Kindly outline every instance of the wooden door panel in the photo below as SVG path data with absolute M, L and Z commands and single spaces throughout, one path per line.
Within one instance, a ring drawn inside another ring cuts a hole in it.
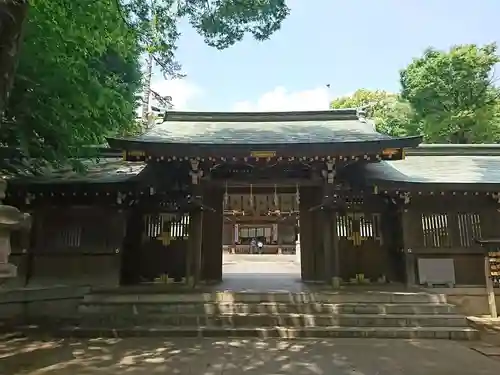
M 167 275 L 179 281 L 185 276 L 187 251 L 189 222 L 189 215 L 182 216 L 164 213 L 157 214 L 145 215 L 143 219 L 143 234 L 138 267 L 140 268 L 139 272 L 143 281 L 153 281 L 163 275 Z
M 383 276 L 389 277 L 390 263 L 387 250 L 383 244 L 382 234 L 380 224 L 380 214 L 371 212 L 348 212 L 338 217 L 337 231 L 339 239 L 340 261 L 340 269 L 342 280 L 347 281 L 356 278 L 356 275 L 362 274 L 365 279 L 370 279 L 371 282 L 375 282 Z

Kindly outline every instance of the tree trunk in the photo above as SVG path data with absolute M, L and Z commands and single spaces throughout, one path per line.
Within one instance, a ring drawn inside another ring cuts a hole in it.
M 15 73 L 17 66 L 22 37 L 23 26 L 26 19 L 29 7 L 28 0 L 4 0 L 0 5 L 0 120 L 1 122 L 6 109 L 10 94 L 14 81 Z
M 142 109 L 142 113 L 143 131 L 149 130 L 150 125 L 149 121 L 149 117 L 151 94 L 152 69 L 153 67 L 153 55 L 149 52 L 147 59 L 146 73 L 145 77 L 144 88 L 144 95 Z

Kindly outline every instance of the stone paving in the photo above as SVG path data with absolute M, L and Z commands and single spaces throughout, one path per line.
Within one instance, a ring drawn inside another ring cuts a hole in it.
M 218 285 L 216 289 L 237 291 L 248 290 L 263 292 L 268 291 L 286 291 L 299 292 L 308 289 L 300 280 L 300 263 L 296 262 L 296 255 L 262 255 L 224 254 L 223 265 L 223 283 Z
M 128 374 L 236 375 L 404 375 L 498 375 L 500 371 L 500 361 L 487 357 L 456 342 L 449 341 L 357 339 L 297 340 L 209 339 L 171 339 L 149 338 L 76 340 L 27 339 L 3 337 L 0 341 L 0 375 L 103 375 Z

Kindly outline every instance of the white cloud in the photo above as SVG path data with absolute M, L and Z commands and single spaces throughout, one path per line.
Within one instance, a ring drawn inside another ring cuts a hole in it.
M 264 111 L 282 111 L 319 110 L 327 110 L 331 101 L 329 89 L 325 86 L 301 91 L 288 91 L 285 87 L 279 86 L 270 91 L 263 94 L 255 101 L 242 101 L 234 104 L 232 110 L 245 112 Z
M 195 84 L 185 79 L 168 80 L 160 79 L 154 79 L 151 86 L 154 91 L 163 96 L 171 96 L 174 107 L 173 110 L 194 110 L 190 104 L 193 99 L 203 94 L 203 90 Z

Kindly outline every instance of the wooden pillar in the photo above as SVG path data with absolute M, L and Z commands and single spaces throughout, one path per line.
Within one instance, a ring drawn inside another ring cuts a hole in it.
M 484 260 L 484 267 L 487 297 L 489 308 L 491 318 L 496 319 L 498 318 L 498 313 L 496 304 L 496 300 L 494 286 L 493 281 L 491 277 L 491 270 L 490 259 L 488 255 L 485 255 Z
M 500 227 L 500 214 L 495 205 L 483 210 L 480 215 L 481 231 L 482 239 L 498 238 L 498 234 Z M 488 254 L 488 249 L 486 246 L 485 250 L 484 265 L 485 281 L 487 297 L 491 318 L 498 318 L 498 312 L 495 293 L 495 287 L 490 276 L 490 260 Z
M 324 281 L 324 263 L 323 230 L 323 219 L 321 210 L 310 211 L 310 209 L 321 204 L 322 196 L 322 187 L 300 187 L 300 203 L 299 207 L 300 215 L 301 262 L 302 276 L 303 281 Z
M 312 272 L 311 255 L 313 244 L 313 231 L 312 212 L 308 211 L 312 207 L 311 196 L 308 191 L 310 190 L 303 186 L 300 190 L 299 218 L 300 222 L 300 244 L 301 248 L 300 252 L 301 270 L 301 277 L 303 281 L 313 281 Z
M 332 237 L 333 227 L 332 212 L 330 209 L 326 209 L 321 212 L 323 220 L 323 240 L 324 262 L 324 273 L 325 283 L 330 284 L 334 273 L 333 262 L 333 235 Z
M 381 213 L 380 222 L 381 235 L 383 240 L 383 251 L 386 252 L 387 264 L 385 268 L 388 281 L 404 282 L 405 278 L 405 273 L 404 254 L 401 250 L 405 248 L 403 240 L 403 233 L 402 214 L 395 205 L 387 204 L 385 208 Z
M 417 284 L 417 277 L 416 272 L 417 264 L 417 258 L 413 252 L 412 247 L 415 242 L 414 237 L 415 233 L 422 234 L 422 225 L 420 213 L 411 211 L 405 207 L 402 217 L 403 225 L 402 224 L 403 230 L 404 255 L 405 273 L 406 285 L 409 287 L 413 286 Z
M 201 268 L 202 246 L 202 237 L 203 211 L 198 209 L 190 213 L 189 231 L 189 235 L 188 256 L 186 277 L 188 285 L 195 287 L 199 282 L 201 278 Z
M 324 241 L 323 230 L 325 226 L 324 222 L 329 220 L 325 220 L 325 216 L 321 210 L 317 210 L 313 212 L 313 252 L 312 252 L 314 268 L 313 270 L 314 276 L 314 280 L 318 282 L 323 282 L 326 277 L 325 272 Z M 317 189 L 319 190 L 314 193 L 315 201 L 314 207 L 320 205 L 322 201 L 321 195 L 321 190 Z M 319 196 L 321 199 L 318 199 Z
M 338 212 L 333 212 L 331 213 L 333 227 L 332 230 L 332 235 L 333 257 L 332 261 L 333 263 L 332 276 L 331 280 L 332 286 L 337 288 L 340 287 L 341 282 L 341 278 L 340 249 L 340 245 L 339 241 L 337 224 L 338 216 Z
M 121 284 L 125 285 L 132 284 L 140 283 L 140 272 L 138 269 L 141 262 L 141 238 L 143 226 L 143 219 L 142 212 L 136 208 L 132 208 L 127 212 L 126 227 L 126 233 L 122 244 L 121 279 Z
M 223 200 L 224 190 L 217 187 L 205 187 L 204 192 L 204 204 L 216 211 L 205 211 L 203 217 L 203 223 L 202 260 L 202 280 L 209 282 L 217 282 L 222 280 L 223 244 Z M 234 231 L 233 224 L 227 230 Z

